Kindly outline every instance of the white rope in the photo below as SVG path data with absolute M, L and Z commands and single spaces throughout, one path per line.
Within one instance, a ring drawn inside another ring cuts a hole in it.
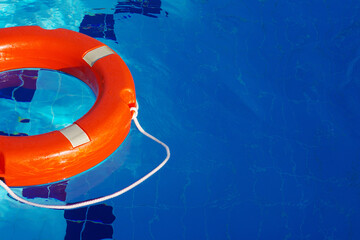
M 132 189 L 140 184 L 149 178 L 158 171 L 166 164 L 170 157 L 170 150 L 168 146 L 164 143 L 148 133 L 143 129 L 138 121 L 137 117 L 138 113 L 138 105 L 135 107 L 133 107 L 129 110 L 134 112 L 132 118 L 136 126 L 141 133 L 149 138 L 162 145 L 166 150 L 167 155 L 165 159 L 157 167 L 147 174 L 138 180 L 127 187 L 121 190 L 109 195 L 102 197 L 89 200 L 83 202 L 75 203 L 67 205 L 47 205 L 30 202 L 14 193 L 1 179 L 0 184 L 8 193 L 12 197 L 20 202 L 33 206 L 41 208 L 53 209 L 64 210 L 79 208 L 84 207 L 106 201 L 116 197 Z

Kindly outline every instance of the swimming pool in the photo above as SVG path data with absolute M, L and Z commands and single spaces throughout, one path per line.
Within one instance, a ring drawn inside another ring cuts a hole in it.
M 137 188 L 113 200 L 88 208 L 70 211 L 39 210 L 16 202 L 0 190 L 0 230 L 4 239 L 69 239 L 359 239 L 360 197 L 359 127 L 360 31 L 359 2 L 350 0 L 309 2 L 299 1 L 150 1 L 74 1 L 27 0 L 23 1 L 1 1 L 0 6 L 0 26 L 5 27 L 36 24 L 46 28 L 68 28 L 95 37 L 117 51 L 127 64 L 133 75 L 140 107 L 139 118 L 144 128 L 169 144 L 173 156 L 164 169 Z M 163 149 L 145 138 L 132 126 L 129 136 L 117 151 L 105 162 L 85 173 L 51 186 L 21 189 L 16 191 L 34 201 L 52 203 L 75 202 L 111 193 L 125 186 L 145 174 L 163 159 Z

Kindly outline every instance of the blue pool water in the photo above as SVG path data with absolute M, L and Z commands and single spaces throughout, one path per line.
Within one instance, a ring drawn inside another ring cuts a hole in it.
M 19 69 L 7 71 L 0 73 L 0 134 L 8 136 L 17 135 L 23 135 L 28 136 L 46 133 L 52 131 L 59 130 L 70 125 L 87 113 L 95 102 L 95 96 L 91 89 L 85 83 L 74 77 L 61 72 L 44 69 Z
M 38 209 L 21 204 L 8 197 L 4 191 L 0 189 L 0 228 L 3 239 L 240 239 L 360 239 L 360 207 L 360 125 L 360 2 L 352 0 L 336 1 L 209 1 L 109 0 L 103 1 L 45 0 L 5 1 L 0 2 L 0 26 L 5 27 L 36 24 L 46 28 L 67 28 L 93 36 L 107 44 L 121 55 L 133 74 L 140 108 L 139 119 L 144 128 L 169 144 L 173 154 L 170 161 L 160 172 L 135 189 L 113 200 L 88 208 L 71 211 L 59 211 Z M 79 201 L 111 193 L 127 185 L 145 174 L 159 163 L 165 156 L 163 149 L 142 136 L 133 126 L 129 136 L 112 156 L 94 169 L 54 185 L 20 189 L 16 192 L 33 201 L 59 204 Z

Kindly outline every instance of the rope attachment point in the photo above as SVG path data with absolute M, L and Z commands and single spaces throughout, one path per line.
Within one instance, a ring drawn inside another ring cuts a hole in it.
M 136 103 L 135 107 L 131 107 L 130 110 L 130 112 L 133 112 L 132 119 L 134 120 L 136 117 L 137 119 L 139 106 L 137 100 Z

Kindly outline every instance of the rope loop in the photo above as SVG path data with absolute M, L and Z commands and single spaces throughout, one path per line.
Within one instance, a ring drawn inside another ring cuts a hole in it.
M 136 103 L 135 107 L 131 107 L 130 110 L 130 112 L 134 112 L 133 113 L 132 119 L 133 119 L 137 118 L 138 114 L 138 112 L 139 106 L 137 100 Z

